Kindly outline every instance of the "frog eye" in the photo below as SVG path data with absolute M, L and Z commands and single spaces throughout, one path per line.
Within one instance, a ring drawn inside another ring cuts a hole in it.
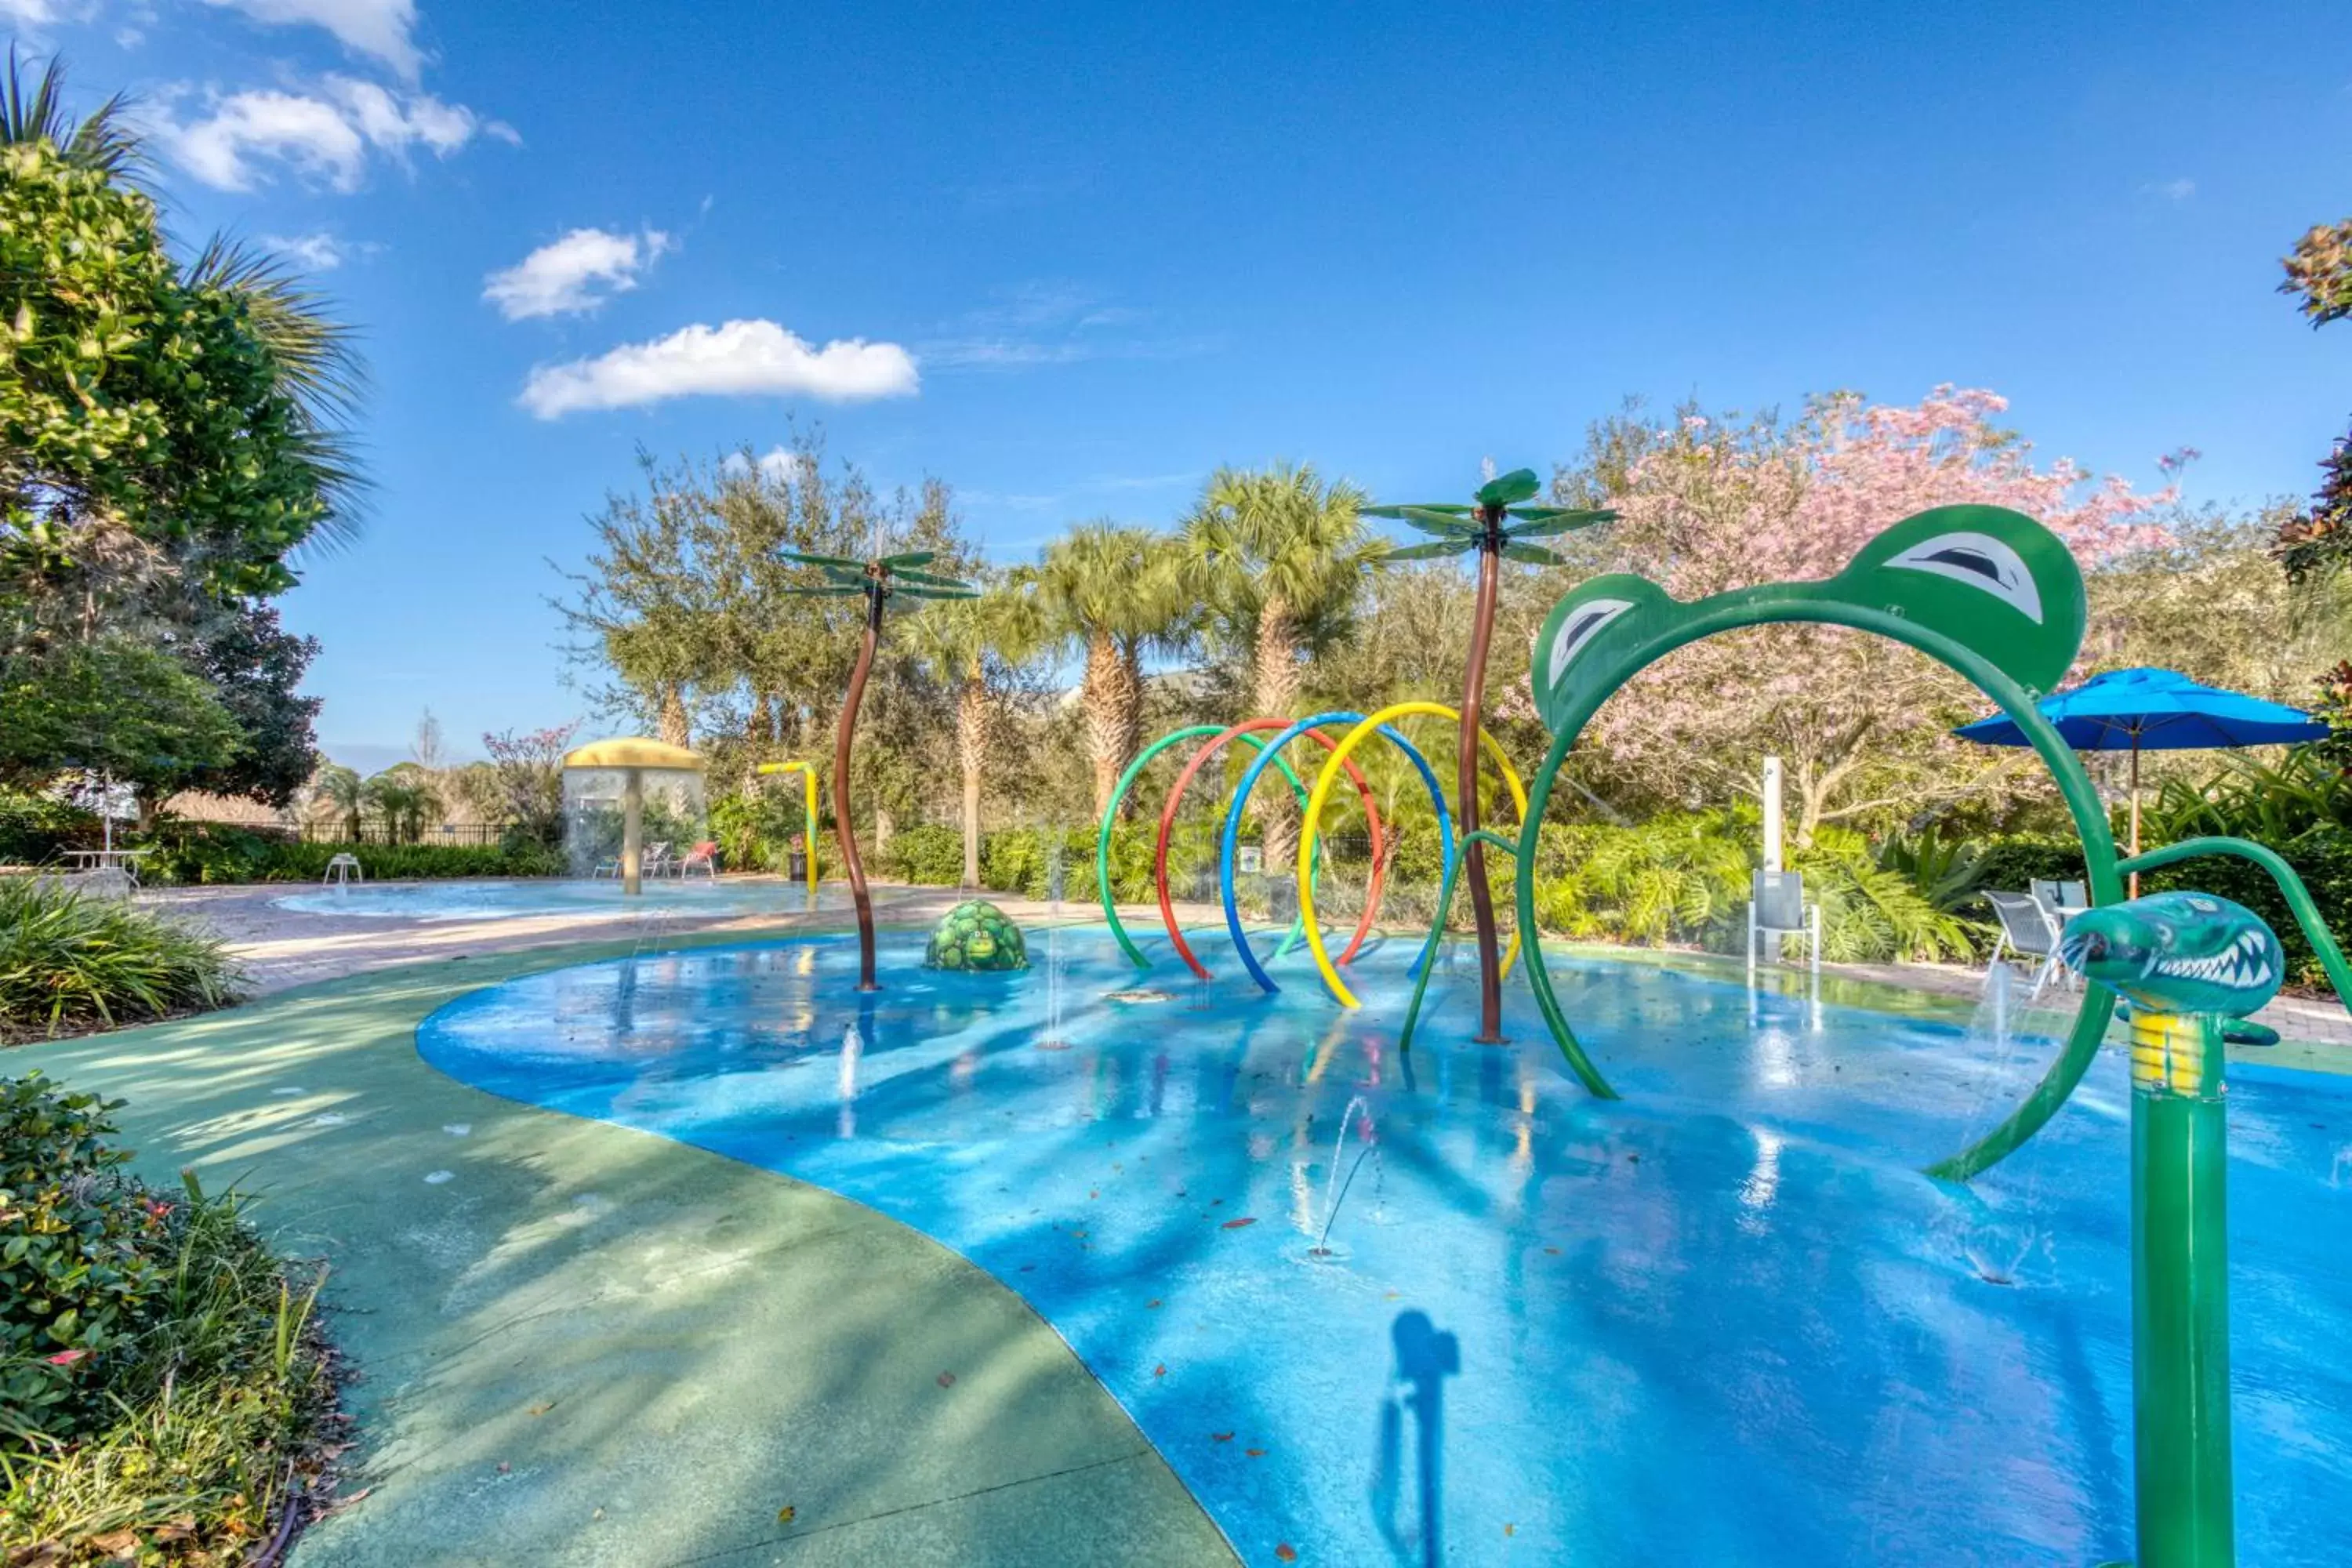
M 1584 603 L 1564 620 L 1554 637 L 1549 655 L 1549 683 L 1556 688 L 1561 684 L 1574 658 L 1604 627 L 1634 606 L 1632 600 L 1601 596 Z
M 2032 575 L 2015 549 L 2001 540 L 1976 531 L 1938 533 L 1886 559 L 1887 567 L 1931 574 L 1981 589 L 2039 624 L 2044 620 L 2041 592 Z

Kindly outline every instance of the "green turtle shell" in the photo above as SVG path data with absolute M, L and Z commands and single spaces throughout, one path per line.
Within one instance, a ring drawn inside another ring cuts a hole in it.
M 1000 972 L 1019 970 L 1027 967 L 1025 942 L 1017 925 L 996 906 L 984 900 L 968 900 L 954 907 L 940 918 L 928 943 L 924 961 L 927 967 L 953 971 Z

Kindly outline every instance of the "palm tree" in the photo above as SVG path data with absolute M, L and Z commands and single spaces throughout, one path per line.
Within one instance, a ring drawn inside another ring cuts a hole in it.
M 1054 641 L 1078 644 L 1085 651 L 1081 689 L 1097 816 L 1107 808 L 1119 773 L 1140 746 L 1142 714 L 1141 657 L 1150 644 L 1173 644 L 1187 627 L 1186 605 L 1171 541 L 1145 527 L 1099 521 L 1076 525 L 1044 550 L 1039 565 L 1024 575 L 1034 586 L 1045 636 Z
M 62 59 L 52 57 L 28 89 L 24 73 L 26 64 L 12 43 L 4 80 L 0 80 L 0 145 L 20 145 L 46 140 L 73 165 L 115 179 L 135 182 L 149 166 L 142 144 L 127 121 L 131 100 L 119 92 L 78 121 L 69 115 L 63 101 L 67 72 Z
M 1477 763 L 1486 661 L 1496 606 L 1500 559 L 1532 564 L 1564 564 L 1546 548 L 1523 542 L 1614 521 L 1614 512 L 1525 504 L 1538 493 L 1540 482 L 1534 471 L 1522 468 L 1489 480 L 1475 493 L 1472 504 L 1385 505 L 1361 508 L 1363 515 L 1396 519 L 1436 538 L 1432 542 L 1390 553 L 1391 562 L 1436 558 L 1476 552 L 1479 563 L 1478 586 L 1460 712 L 1455 816 L 1459 832 L 1466 838 L 1463 867 L 1470 885 L 1480 959 L 1481 1014 L 1479 1043 L 1500 1042 L 1500 951 L 1491 891 L 1486 880 L 1484 845 L 1466 837 L 1478 829 Z
M 1005 672 L 1034 657 L 1044 639 L 1044 624 L 1034 595 L 1016 585 L 999 587 L 976 599 L 951 600 L 930 605 L 907 624 L 916 653 L 930 667 L 936 678 L 955 690 L 957 700 L 957 748 L 961 774 L 965 888 L 979 887 L 981 781 L 994 716 L 992 697 Z
M 328 507 L 310 537 L 326 544 L 346 545 L 357 538 L 356 520 L 367 488 L 348 429 L 365 394 L 367 380 L 352 327 L 335 319 L 329 299 L 301 279 L 283 258 L 227 237 L 214 236 L 184 271 L 188 286 L 228 295 L 242 306 L 248 328 L 271 356 L 278 390 L 289 398 L 298 415 L 300 455 Z
M 979 591 L 955 579 L 919 570 L 936 559 L 936 552 L 919 551 L 877 557 L 862 562 L 838 556 L 777 551 L 779 560 L 817 567 L 824 579 L 821 584 L 783 589 L 786 594 L 820 596 L 862 595 L 866 601 L 864 637 L 851 675 L 838 725 L 833 771 L 833 798 L 837 838 L 856 905 L 860 943 L 860 992 L 877 991 L 876 944 L 871 902 L 854 832 L 850 805 L 849 764 L 860 706 L 877 647 L 884 612 L 891 598 L 916 600 L 970 599 Z
M 1343 481 L 1326 486 L 1311 466 L 1279 465 L 1261 470 L 1219 469 L 1182 526 L 1186 583 L 1223 627 L 1228 642 L 1251 653 L 1250 711 L 1258 716 L 1295 717 L 1304 660 L 1347 633 L 1361 593 L 1365 572 L 1380 563 L 1387 543 L 1360 522 L 1361 491 Z M 1295 847 L 1295 805 L 1282 792 L 1272 790 L 1257 800 L 1267 864 L 1283 863 Z
M 439 812 L 443 805 L 428 773 L 413 763 L 400 763 L 369 779 L 362 787 L 362 801 L 373 808 L 384 823 L 387 843 L 416 843 L 421 837 L 425 816 Z
M 347 841 L 359 842 L 362 815 L 369 803 L 365 784 L 355 770 L 338 763 L 329 763 L 322 764 L 310 785 L 310 798 L 312 808 L 326 807 L 341 822 Z

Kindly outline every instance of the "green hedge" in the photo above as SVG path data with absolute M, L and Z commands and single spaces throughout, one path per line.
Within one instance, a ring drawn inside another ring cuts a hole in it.
M 319 881 L 335 854 L 354 853 L 371 880 L 562 876 L 569 870 L 562 852 L 520 840 L 499 846 L 379 845 L 293 842 L 219 825 L 166 824 L 156 835 L 153 853 L 142 866 L 142 879 L 152 883 L 205 884 Z
M 2325 977 L 2271 876 L 2257 866 L 2232 857 L 2212 857 L 2162 867 L 2141 877 L 2140 891 L 2199 890 L 2231 900 L 2254 910 L 2273 926 L 2285 949 L 2291 972 L 2300 984 L 2325 985 Z M 2352 936 L 2352 830 L 2322 823 L 2288 840 L 2269 845 L 2289 862 L 2304 880 L 2338 943 Z M 1973 879 L 1975 887 L 2024 891 L 2032 880 L 2085 880 L 2085 864 L 2078 840 L 2061 836 L 2019 836 L 1994 840 L 1983 847 Z
M 1034 899 L 1050 897 L 1054 830 L 1023 826 L 983 833 L 981 847 L 981 883 L 984 889 Z M 871 858 L 879 875 L 919 885 L 950 887 L 961 883 L 964 843 L 960 828 L 932 823 L 894 832 L 884 850 Z M 1146 901 L 1154 898 L 1152 866 L 1158 823 L 1135 820 L 1115 826 L 1109 857 L 1112 886 L 1120 901 Z M 1063 898 L 1067 902 L 1091 902 L 1099 899 L 1096 860 L 1097 833 L 1093 828 L 1068 828 L 1061 832 Z M 1215 828 L 1205 820 L 1180 821 L 1171 837 L 1170 868 L 1172 885 L 1180 886 L 1215 863 Z

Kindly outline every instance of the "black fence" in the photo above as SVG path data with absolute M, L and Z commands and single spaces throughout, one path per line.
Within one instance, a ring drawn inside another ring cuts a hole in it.
M 287 835 L 302 842 L 366 846 L 408 844 L 466 847 L 496 847 L 501 843 L 504 828 L 497 825 L 474 823 L 424 826 L 415 836 L 395 832 L 381 822 L 362 822 L 354 834 L 348 824 L 338 822 L 306 823 Z

